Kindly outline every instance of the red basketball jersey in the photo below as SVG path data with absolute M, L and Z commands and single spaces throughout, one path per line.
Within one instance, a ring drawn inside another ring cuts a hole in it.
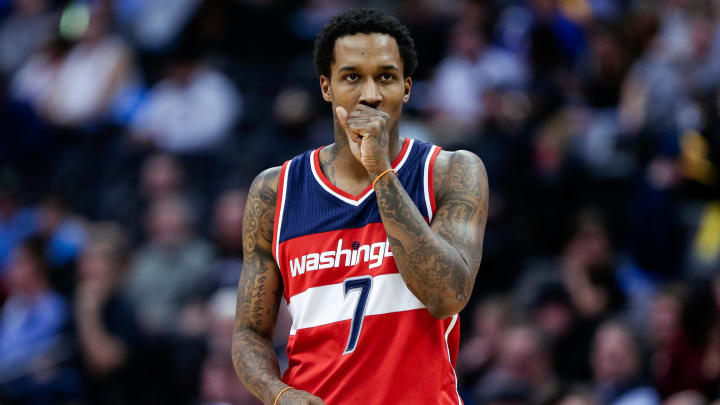
M 395 404 L 461 404 L 454 367 L 459 343 L 458 315 L 442 320 L 435 319 L 407 287 L 397 269 L 378 210 L 374 191 L 371 186 L 358 196 L 350 195 L 331 184 L 321 172 L 318 155 L 321 148 L 295 157 L 283 165 L 279 180 L 273 245 L 274 255 L 283 277 L 285 297 L 293 320 L 287 350 L 289 366 L 282 379 L 289 385 L 321 397 L 328 405 L 351 404 L 376 405 Z M 435 210 L 433 187 L 433 166 L 440 147 L 405 138 L 400 154 L 392 165 L 405 189 L 423 216 L 430 222 Z

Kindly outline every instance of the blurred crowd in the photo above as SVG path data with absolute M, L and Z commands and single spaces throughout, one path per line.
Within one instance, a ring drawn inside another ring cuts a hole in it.
M 242 219 L 248 185 L 259 171 L 332 140 L 332 115 L 322 99 L 312 61 L 313 37 L 334 14 L 359 5 L 383 8 L 407 24 L 415 40 L 420 62 L 400 133 L 451 149 L 468 149 L 479 155 L 487 166 L 491 195 L 483 258 L 471 304 L 461 313 L 462 335 L 457 370 L 461 394 L 467 405 L 703 405 L 720 399 L 720 0 L 174 0 L 0 0 L 0 404 L 257 404 L 234 374 L 230 353 L 236 282 L 242 270 Z M 282 369 L 290 315 L 282 308 L 275 343 Z

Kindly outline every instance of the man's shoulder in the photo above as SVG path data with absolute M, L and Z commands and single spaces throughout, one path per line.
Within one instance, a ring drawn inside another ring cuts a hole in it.
M 277 194 L 277 189 L 282 166 L 274 166 L 266 169 L 259 173 L 252 182 L 250 192 L 252 193 L 253 191 Z
M 440 150 L 436 159 L 434 167 L 434 174 L 435 176 L 447 174 L 466 168 L 471 168 L 477 166 L 484 166 L 482 160 L 473 152 L 465 150 L 452 151 Z
M 436 159 L 433 170 L 433 183 L 436 190 L 436 195 L 442 195 L 444 191 L 451 190 L 457 187 L 463 187 L 471 184 L 476 185 L 480 185 L 487 182 L 486 171 L 483 161 L 474 153 L 466 150 L 450 151 L 441 150 Z
M 266 212 L 275 210 L 278 190 L 278 184 L 282 166 L 276 166 L 264 170 L 257 175 L 252 182 L 247 196 L 246 211 L 251 208 L 256 211 Z M 247 207 L 248 203 L 251 207 Z

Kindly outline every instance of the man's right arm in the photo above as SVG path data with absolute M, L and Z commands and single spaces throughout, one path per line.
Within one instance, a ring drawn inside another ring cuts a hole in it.
M 243 247 L 244 258 L 243 269 L 238 286 L 238 293 L 232 345 L 232 359 L 237 374 L 249 390 L 265 404 L 272 404 L 279 392 L 288 386 L 280 380 L 279 365 L 273 349 L 272 338 L 283 290 L 281 276 L 272 254 L 273 231 L 278 182 L 280 167 L 266 170 L 256 177 L 251 186 L 246 205 L 243 223 Z M 322 400 L 305 392 L 292 389 L 282 395 L 279 404 L 323 404 Z

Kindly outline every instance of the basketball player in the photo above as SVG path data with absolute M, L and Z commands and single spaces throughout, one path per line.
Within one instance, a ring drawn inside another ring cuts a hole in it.
M 399 136 L 398 123 L 404 103 L 409 101 L 412 84 L 411 76 L 417 64 L 413 42 L 406 28 L 394 18 L 375 10 L 353 10 L 335 18 L 318 35 L 314 54 L 323 98 L 332 105 L 334 116 L 334 143 L 306 153 L 258 175 L 250 188 L 244 222 L 244 267 L 239 284 L 232 359 L 240 379 L 264 404 L 461 404 L 454 367 L 459 341 L 458 313 L 467 304 L 481 260 L 481 251 L 488 204 L 488 186 L 484 166 L 477 156 L 467 151 L 445 152 L 432 145 Z M 289 367 L 281 379 L 271 340 L 281 298 L 287 301 L 292 319 L 288 348 Z

